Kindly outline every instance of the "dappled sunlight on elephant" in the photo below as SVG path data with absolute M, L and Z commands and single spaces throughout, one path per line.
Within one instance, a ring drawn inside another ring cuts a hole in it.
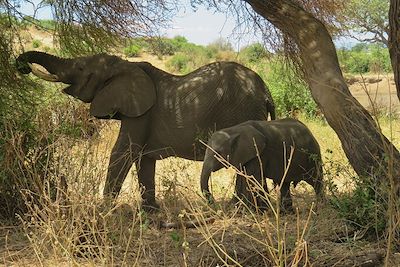
M 292 201 L 290 193 L 290 183 L 296 184 L 303 180 L 313 187 L 320 203 L 324 201 L 322 164 L 319 144 L 306 126 L 298 120 L 292 119 L 282 119 L 273 121 L 249 121 L 224 129 L 217 131 L 210 137 L 204 160 L 201 176 L 201 189 L 209 201 L 213 202 L 213 198 L 209 189 L 209 180 L 211 173 L 230 165 L 234 166 L 239 172 L 236 179 L 236 195 L 234 201 L 238 198 L 258 207 L 264 209 L 270 206 L 266 200 L 268 193 L 266 178 L 272 179 L 275 185 L 280 186 L 281 203 L 280 208 L 284 211 L 293 211 Z
M 219 129 L 228 127 L 251 119 L 262 120 L 268 117 L 275 118 L 274 104 L 268 89 L 260 77 L 253 71 L 239 64 L 232 62 L 217 62 L 206 65 L 184 76 L 176 76 L 163 71 L 146 62 L 130 62 L 115 56 L 105 54 L 69 59 L 61 58 L 41 52 L 30 51 L 20 55 L 17 60 L 17 67 L 20 72 L 27 74 L 31 72 L 37 76 L 48 81 L 65 83 L 69 85 L 63 91 L 67 94 L 90 104 L 90 113 L 97 118 L 121 120 L 121 125 L 118 137 L 111 154 L 104 191 L 105 196 L 116 197 L 131 166 L 136 165 L 140 185 L 144 187 L 142 198 L 144 207 L 152 209 L 158 207 L 155 199 L 154 178 L 156 161 L 171 155 L 194 160 L 203 160 L 205 149 L 200 140 L 206 141 L 211 133 Z M 39 70 L 33 63 L 41 65 L 47 71 Z

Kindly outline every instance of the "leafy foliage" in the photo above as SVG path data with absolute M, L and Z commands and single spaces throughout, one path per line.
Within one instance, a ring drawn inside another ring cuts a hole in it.
M 233 51 L 233 49 L 232 45 L 229 41 L 224 38 L 218 38 L 218 39 L 214 41 L 207 46 L 207 48 L 215 53 L 219 52 L 220 51 Z
M 377 42 L 381 44 L 388 45 L 388 27 L 389 21 L 388 17 L 389 5 L 389 1 L 385 0 L 350 0 L 346 2 L 345 8 L 342 11 L 342 24 L 349 33 L 347 34 L 360 41 Z
M 387 48 L 382 45 L 376 44 L 371 44 L 359 43 L 349 49 L 343 48 L 338 50 L 338 54 L 339 60 L 341 67 L 344 72 L 353 73 L 381 72 L 392 72 L 389 53 Z
M 81 116 L 77 113 L 71 116 L 71 104 L 66 105 L 54 100 L 48 101 L 50 93 L 54 94 L 54 88 L 49 88 L 48 84 L 41 83 L 36 79 L 19 74 L 15 67 L 15 58 L 19 55 L 19 50 L 22 45 L 18 42 L 20 30 L 24 26 L 18 20 L 4 16 L 0 16 L 0 75 L 1 79 L 0 88 L 0 220 L 14 220 L 16 214 L 24 214 L 26 210 L 26 201 L 36 201 L 32 199 L 26 199 L 23 192 L 29 191 L 39 195 L 45 190 L 52 191 L 54 187 L 53 180 L 56 170 L 54 162 L 57 143 L 60 138 L 83 138 L 85 133 L 81 131 L 87 126 L 88 117 Z M 65 103 L 66 97 L 61 102 Z M 63 118 L 58 119 L 62 114 Z
M 37 85 L 29 80 L 22 77 L 17 77 L 14 65 L 14 37 L 17 33 L 19 25 L 14 23 L 14 20 L 3 17 L 0 20 L 0 76 L 2 80 L 0 84 L 0 218 L 12 219 L 16 213 L 24 211 L 24 202 L 19 190 L 21 185 L 25 188 L 26 185 L 31 186 L 35 182 L 29 180 L 24 168 L 20 168 L 24 162 L 31 162 L 30 153 L 41 143 L 38 133 L 38 129 L 34 122 L 35 117 L 37 114 L 37 106 L 38 100 L 42 92 L 38 90 Z M 39 164 L 46 155 L 41 155 L 44 157 L 34 159 Z
M 169 56 L 173 55 L 179 51 L 181 51 L 188 45 L 190 45 L 185 37 L 179 36 L 175 37 L 171 39 L 167 38 L 155 38 L 149 39 L 150 49 L 153 54 L 157 55 L 161 58 L 163 56 Z
M 240 54 L 240 60 L 244 62 L 251 63 L 251 64 L 260 62 L 261 60 L 266 58 L 270 55 L 263 45 L 259 43 L 256 43 L 245 47 L 241 49 Z
M 184 74 L 194 70 L 201 66 L 211 62 L 212 60 L 212 52 L 205 47 L 189 43 L 186 43 L 180 50 L 180 51 L 175 54 L 167 61 L 166 65 L 169 70 L 173 72 L 176 72 Z
M 125 47 L 123 51 L 126 56 L 130 57 L 134 57 L 139 56 L 142 49 L 138 44 L 130 44 L 129 46 Z
M 42 44 L 40 40 L 36 40 L 36 39 L 32 41 L 32 47 L 35 48 L 39 48 Z
M 359 229 L 366 230 L 370 234 L 382 234 L 386 228 L 387 224 L 387 218 L 386 213 L 387 207 L 387 203 L 382 196 L 389 190 L 379 190 L 378 185 L 368 178 L 358 178 L 354 178 L 355 188 L 352 192 L 348 193 L 338 194 L 335 189 L 333 192 L 333 197 L 331 201 L 332 205 L 338 210 L 341 216 L 349 221 L 354 226 Z
M 316 116 L 318 112 L 317 106 L 311 95 L 307 85 L 295 72 L 292 68 L 279 57 L 275 57 L 268 63 L 269 69 L 267 76 L 260 73 L 262 77 L 265 76 L 264 79 L 270 90 L 275 103 L 276 112 L 279 117 L 293 116 L 298 112 L 303 112 L 308 116 Z

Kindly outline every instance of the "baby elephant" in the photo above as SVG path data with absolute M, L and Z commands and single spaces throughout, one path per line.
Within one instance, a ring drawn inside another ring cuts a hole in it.
M 322 175 L 321 157 L 319 145 L 309 129 L 300 121 L 293 119 L 283 119 L 271 121 L 248 121 L 235 126 L 217 131 L 210 137 L 206 151 L 201 176 L 201 189 L 203 193 L 209 200 L 213 201 L 208 184 L 211 173 L 225 167 L 217 158 L 216 153 L 220 155 L 235 167 L 255 177 L 255 181 L 247 181 L 243 175 L 237 175 L 235 192 L 238 197 L 253 204 L 256 199 L 257 206 L 263 210 L 267 207 L 265 198 L 260 196 L 261 189 L 259 185 L 258 193 L 250 189 L 252 184 L 259 184 L 268 193 L 265 178 L 271 178 L 276 185 L 280 185 L 283 178 L 284 179 L 280 189 L 281 197 L 280 207 L 285 212 L 292 212 L 293 208 L 290 192 L 290 183 L 294 182 L 295 187 L 302 179 L 313 186 L 318 199 L 322 201 L 324 197 Z

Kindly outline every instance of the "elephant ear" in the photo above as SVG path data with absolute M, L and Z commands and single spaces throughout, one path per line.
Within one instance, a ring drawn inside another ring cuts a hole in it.
M 99 89 L 91 103 L 90 110 L 92 115 L 98 118 L 113 118 L 118 119 L 120 114 L 130 117 L 137 117 L 144 114 L 147 111 L 153 106 L 156 100 L 156 94 L 154 84 L 150 77 L 141 69 L 135 66 L 132 66 L 132 70 L 113 75 L 105 84 L 103 88 Z
M 264 135 L 260 131 L 253 127 L 248 125 L 246 126 L 241 126 L 240 132 L 233 138 L 231 146 L 232 146 L 232 154 L 230 158 L 231 163 L 237 166 L 242 165 L 257 157 L 257 149 L 260 155 L 264 149 L 266 145 L 266 139 Z

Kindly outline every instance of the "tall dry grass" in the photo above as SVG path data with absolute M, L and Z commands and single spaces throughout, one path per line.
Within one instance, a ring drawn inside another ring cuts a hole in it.
M 99 135 L 79 140 L 61 136 L 50 146 L 41 147 L 34 153 L 51 155 L 46 172 L 33 171 L 34 162 L 26 162 L 21 154 L 21 168 L 29 168 L 29 179 L 37 180 L 40 186 L 23 191 L 28 210 L 19 216 L 27 242 L 22 254 L 11 259 L 3 255 L 4 264 L 18 263 L 28 256 L 30 265 L 48 266 L 52 265 L 65 266 L 222 266 L 311 266 L 356 265 L 367 260 L 383 263 L 388 267 L 398 263 L 395 252 L 399 250 L 399 204 L 393 181 L 387 184 L 388 202 L 383 204 L 388 224 L 384 233 L 369 243 L 364 225 L 358 226 L 345 217 L 337 206 L 328 204 L 315 211 L 314 206 L 315 196 L 310 187 L 303 183 L 292 189 L 294 205 L 297 209 L 294 215 L 281 215 L 277 203 L 279 195 L 275 189 L 261 194 L 268 197 L 270 209 L 264 214 L 243 203 L 231 208 L 227 205 L 234 192 L 234 174 L 240 170 L 229 169 L 220 171 L 212 175 L 212 189 L 217 201 L 216 205 L 209 206 L 200 193 L 199 182 L 201 163 L 174 158 L 170 158 L 157 162 L 156 177 L 157 196 L 162 210 L 156 214 L 147 214 L 140 210 L 140 195 L 134 167 L 125 182 L 120 196 L 114 205 L 103 202 L 101 192 L 107 169 L 109 155 L 116 135 L 118 125 L 112 124 L 104 127 Z M 324 163 L 325 180 L 328 184 L 328 198 L 340 201 L 352 194 L 356 185 L 354 172 L 345 157 L 337 137 L 323 120 L 301 118 L 308 126 L 320 142 Z M 383 132 L 400 148 L 398 118 L 377 117 Z

